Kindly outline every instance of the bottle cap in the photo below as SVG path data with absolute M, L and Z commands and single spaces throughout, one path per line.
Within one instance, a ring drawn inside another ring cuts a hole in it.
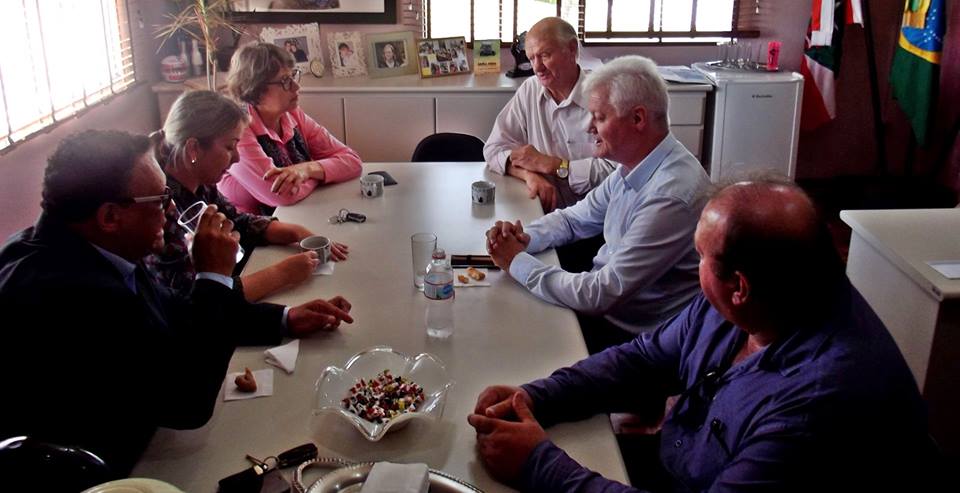
M 444 250 L 440 248 L 438 248 L 433 251 L 432 256 L 433 259 L 445 259 L 446 255 Z

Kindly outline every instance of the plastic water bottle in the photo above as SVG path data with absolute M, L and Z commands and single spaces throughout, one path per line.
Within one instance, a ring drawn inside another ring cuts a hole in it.
M 454 304 L 455 300 L 454 281 L 454 273 L 448 261 L 444 250 L 439 248 L 434 250 L 431 263 L 427 267 L 424 282 L 424 294 L 428 300 L 426 314 L 426 329 L 429 336 L 439 338 L 446 338 L 451 335 L 454 327 Z

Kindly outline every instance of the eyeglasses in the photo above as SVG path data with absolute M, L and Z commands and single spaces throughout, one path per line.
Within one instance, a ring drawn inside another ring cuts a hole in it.
M 162 209 L 166 210 L 173 200 L 172 191 L 169 187 L 165 187 L 164 193 L 160 195 L 145 196 L 128 198 L 117 200 L 116 202 L 122 204 L 150 203 L 151 202 L 160 202 Z
M 293 83 L 299 84 L 301 79 L 301 70 L 295 67 L 289 76 L 285 76 L 278 81 L 267 82 L 266 85 L 279 85 L 286 91 L 291 91 Z

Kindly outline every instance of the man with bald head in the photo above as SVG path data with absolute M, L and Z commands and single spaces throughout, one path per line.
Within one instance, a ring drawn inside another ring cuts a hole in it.
M 616 164 L 605 159 L 594 157 L 594 141 L 588 133 L 590 116 L 582 86 L 587 74 L 578 65 L 579 46 L 576 29 L 558 17 L 548 17 L 536 23 L 526 34 L 525 49 L 536 76 L 524 81 L 498 116 L 484 149 L 484 157 L 490 170 L 525 180 L 531 198 L 539 197 L 545 213 L 574 204 L 612 172 Z
M 665 394 L 680 395 L 662 427 L 659 459 L 671 491 L 925 491 L 932 449 L 927 439 L 925 410 L 916 385 L 898 349 L 878 318 L 849 282 L 827 232 L 809 198 L 795 185 L 773 181 L 738 182 L 720 190 L 704 208 L 696 232 L 696 247 L 702 257 L 699 275 L 703 293 L 672 320 L 653 332 L 519 387 L 495 386 L 482 391 L 469 422 L 477 429 L 478 451 L 492 475 L 525 491 L 564 492 L 634 491 L 583 468 L 550 441 L 541 425 L 583 419 L 595 413 L 631 411 L 648 399 Z M 637 487 L 651 477 L 631 476 Z

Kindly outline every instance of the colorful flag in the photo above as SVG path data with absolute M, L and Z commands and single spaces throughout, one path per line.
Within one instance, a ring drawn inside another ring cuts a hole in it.
M 897 48 L 894 54 L 890 78 L 894 97 L 907 115 L 918 143 L 922 145 L 926 142 L 928 128 L 931 118 L 933 102 L 936 98 L 939 74 L 939 67 L 946 25 L 945 4 L 944 0 L 906 0 Z
M 801 67 L 804 83 L 801 119 L 801 129 L 806 131 L 815 129 L 836 117 L 835 90 L 835 81 L 839 73 L 843 32 L 844 24 L 864 24 L 860 0 L 813 0 L 811 18 L 805 45 L 804 59 Z M 844 18 L 844 22 L 837 21 Z

